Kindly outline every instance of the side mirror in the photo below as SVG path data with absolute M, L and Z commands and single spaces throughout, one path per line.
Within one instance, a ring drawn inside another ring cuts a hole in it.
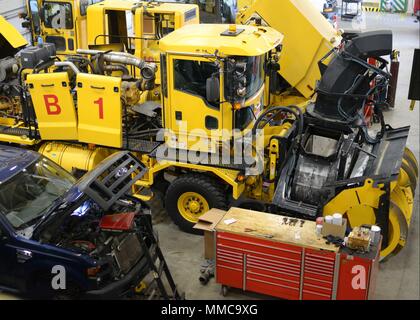
M 220 101 L 220 81 L 218 77 L 214 76 L 211 76 L 213 77 L 207 79 L 206 82 L 206 98 L 208 102 L 212 103 L 216 103 Z
M 23 27 L 21 28 L 29 29 L 31 28 L 31 24 L 30 21 L 24 21 L 25 22 L 22 22 L 21 26 Z

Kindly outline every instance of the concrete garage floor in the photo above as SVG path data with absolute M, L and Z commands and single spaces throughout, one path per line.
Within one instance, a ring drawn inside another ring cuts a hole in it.
M 409 112 L 407 96 L 412 63 L 413 49 L 419 46 L 419 32 L 420 24 L 414 22 L 414 17 L 376 13 L 365 13 L 358 21 L 341 23 L 340 27 L 347 30 L 351 28 L 357 30 L 388 29 L 392 27 L 394 34 L 394 48 L 401 50 L 401 64 L 397 98 L 396 109 L 386 113 L 386 121 L 395 127 L 411 125 L 412 129 L 409 138 L 408 145 L 419 160 L 419 113 L 420 107 L 417 103 L 415 112 Z M 232 290 L 226 298 L 222 297 L 220 293 L 220 286 L 212 279 L 208 285 L 202 286 L 198 280 L 200 267 L 203 262 L 203 238 L 180 232 L 176 226 L 165 215 L 155 227 L 159 234 L 162 248 L 175 280 L 181 290 L 185 292 L 187 299 L 270 299 L 270 298 L 254 294 L 244 293 L 238 290 Z M 419 196 L 417 193 L 412 223 L 407 246 L 398 255 L 381 264 L 378 278 L 376 294 L 377 299 L 420 299 L 419 286 Z M 157 205 L 152 208 L 158 216 L 162 215 L 163 209 Z M 0 299 L 12 299 L 15 297 L 0 293 Z
M 420 107 L 418 103 L 414 112 L 408 111 L 409 103 L 407 99 L 413 58 L 413 49 L 420 47 L 419 39 L 420 23 L 414 23 L 414 18 L 410 16 L 376 13 L 365 13 L 357 22 L 341 22 L 339 27 L 347 30 L 351 29 L 363 31 L 393 28 L 394 36 L 394 48 L 401 51 L 401 63 L 398 87 L 396 109 L 385 113 L 386 121 L 394 127 L 412 125 L 408 145 L 419 160 L 419 113 Z M 224 298 L 220 293 L 220 287 L 213 278 L 208 285 L 202 286 L 198 280 L 200 267 L 203 262 L 203 241 L 201 237 L 181 233 L 170 220 L 167 218 L 156 226 L 160 236 L 161 245 L 177 284 L 181 290 L 185 291 L 187 299 L 265 299 L 269 297 L 248 293 L 244 293 L 239 290 L 233 290 Z M 419 252 L 419 196 L 417 192 L 411 228 L 407 245 L 398 255 L 380 264 L 380 270 L 377 283 L 376 299 L 420 299 L 419 286 L 420 263 Z

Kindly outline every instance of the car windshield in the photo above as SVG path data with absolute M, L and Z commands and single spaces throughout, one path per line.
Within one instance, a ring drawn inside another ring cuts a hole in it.
M 261 88 L 264 83 L 265 77 L 264 67 L 265 59 L 265 55 L 260 56 L 252 57 L 242 57 L 238 56 L 233 58 L 237 64 L 242 64 L 246 65 L 245 75 L 246 79 L 246 94 L 245 99 L 248 99 L 254 96 Z M 234 90 L 232 86 L 236 84 L 228 78 L 225 84 L 225 91 L 229 96 Z
M 39 218 L 43 216 L 54 204 L 56 200 L 65 194 L 76 182 L 75 178 L 63 169 L 48 159 L 41 157 L 40 159 L 9 180 L 0 185 L 0 205 L 1 211 L 16 230 L 29 227 Z

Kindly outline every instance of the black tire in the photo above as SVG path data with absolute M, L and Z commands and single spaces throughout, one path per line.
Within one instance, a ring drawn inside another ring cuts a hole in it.
M 185 219 L 179 211 L 178 208 L 178 200 L 181 196 L 183 194 L 187 192 L 194 192 L 199 194 L 206 199 L 210 208 L 214 208 L 226 210 L 228 206 L 226 191 L 218 181 L 208 176 L 201 174 L 185 174 L 176 179 L 169 187 L 166 193 L 165 202 L 166 209 L 173 222 L 184 232 L 192 234 L 202 235 L 204 231 L 193 229 L 195 224 Z

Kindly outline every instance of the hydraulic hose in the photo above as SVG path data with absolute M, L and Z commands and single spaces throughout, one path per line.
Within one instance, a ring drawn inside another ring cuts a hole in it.
M 285 112 L 294 115 L 298 124 L 298 130 L 296 135 L 297 139 L 293 139 L 292 145 L 289 149 L 286 155 L 287 160 L 291 155 L 300 141 L 300 137 L 303 135 L 304 125 L 304 118 L 303 113 L 300 108 L 294 105 L 292 105 L 287 107 L 281 106 L 274 107 L 270 108 L 263 113 L 256 121 L 252 130 L 252 137 L 256 137 L 256 132 L 260 124 L 266 117 L 270 113 L 275 113 L 270 116 L 266 122 L 267 125 L 278 113 Z M 271 183 L 275 182 L 274 180 L 264 179 L 264 182 Z M 284 164 L 278 169 L 283 170 Z
M 363 135 L 364 140 L 369 144 L 374 144 L 378 143 L 382 139 L 385 134 L 386 126 L 385 121 L 382 110 L 380 108 L 376 107 L 375 108 L 375 112 L 378 116 L 380 120 L 381 124 L 381 130 L 377 137 L 373 138 L 369 135 L 368 129 L 366 125 L 363 125 L 361 128 Z
M 259 124 L 265 119 L 268 114 L 274 112 L 275 114 L 270 117 L 268 122 L 267 123 L 273 119 L 277 114 L 281 112 L 285 112 L 291 114 L 293 114 L 298 122 L 298 136 L 301 136 L 303 133 L 303 129 L 304 125 L 303 120 L 303 115 L 300 109 L 297 113 L 298 106 L 290 106 L 286 107 L 282 106 L 275 106 L 277 107 L 272 107 L 265 111 L 263 113 L 256 121 L 252 130 L 252 135 L 255 136 L 258 129 Z

